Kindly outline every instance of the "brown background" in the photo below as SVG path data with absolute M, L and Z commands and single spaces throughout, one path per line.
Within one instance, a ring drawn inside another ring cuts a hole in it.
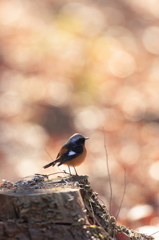
M 104 131 L 106 135 L 106 141 L 113 192 L 112 213 L 116 217 L 124 189 L 124 169 L 126 169 L 126 192 L 118 219 L 120 223 L 135 228 L 147 225 L 158 226 L 159 200 L 158 188 L 159 184 L 159 1 L 146 0 L 96 1 L 62 1 L 40 0 L 36 1 L 2 0 L 0 4 L 0 129 L 0 179 L 6 179 L 12 181 L 16 181 L 20 178 L 37 173 L 50 173 L 60 171 L 57 167 L 44 170 L 43 166 L 51 160 L 45 150 L 55 159 L 61 145 L 74 133 L 78 132 L 91 138 L 86 142 L 88 153 L 86 161 L 77 170 L 79 174 L 88 174 L 94 191 L 99 192 L 99 197 L 108 206 L 110 194 L 106 163 L 106 155 L 104 145 Z M 60 170 L 68 169 L 60 166 Z

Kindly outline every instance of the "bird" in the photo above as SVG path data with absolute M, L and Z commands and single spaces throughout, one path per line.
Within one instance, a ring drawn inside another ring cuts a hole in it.
M 51 166 L 55 166 L 58 162 L 58 166 L 63 165 L 63 164 L 68 166 L 70 175 L 71 175 L 70 167 L 74 167 L 74 168 L 76 175 L 78 175 L 75 167 L 80 165 L 85 159 L 87 152 L 86 148 L 85 147 L 85 140 L 89 139 L 89 137 L 85 137 L 82 135 L 78 133 L 76 133 L 72 135 L 61 148 L 58 154 L 57 155 L 56 159 L 43 167 L 45 169 Z

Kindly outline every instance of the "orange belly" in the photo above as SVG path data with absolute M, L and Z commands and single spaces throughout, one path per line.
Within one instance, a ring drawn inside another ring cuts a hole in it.
M 86 150 L 85 146 L 83 146 L 83 153 L 74 159 L 71 160 L 65 163 L 64 164 L 71 167 L 75 167 L 81 165 L 79 164 L 83 164 L 82 163 L 85 159 L 87 151 Z

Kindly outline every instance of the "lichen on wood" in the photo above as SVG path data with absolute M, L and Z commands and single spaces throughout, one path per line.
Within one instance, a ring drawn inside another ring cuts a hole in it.
M 123 238 L 137 240 L 135 239 L 148 240 L 154 239 L 153 237 L 138 233 L 124 226 L 117 226 L 115 217 L 111 216 L 110 215 L 105 205 L 99 203 L 97 193 L 93 191 L 88 180 L 88 176 L 74 176 L 55 178 L 51 180 L 45 175 L 36 175 L 30 180 L 24 180 L 13 183 L 7 181 L 0 185 L 0 239 L 5 240 L 25 240 L 58 239 L 69 240 L 73 239 L 78 240 L 85 240 L 89 239 L 96 240 L 110 240 L 114 239 L 119 240 Z

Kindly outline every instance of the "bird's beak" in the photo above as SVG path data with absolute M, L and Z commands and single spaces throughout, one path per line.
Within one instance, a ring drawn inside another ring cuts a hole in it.
M 89 137 L 85 137 L 85 140 L 89 139 Z

